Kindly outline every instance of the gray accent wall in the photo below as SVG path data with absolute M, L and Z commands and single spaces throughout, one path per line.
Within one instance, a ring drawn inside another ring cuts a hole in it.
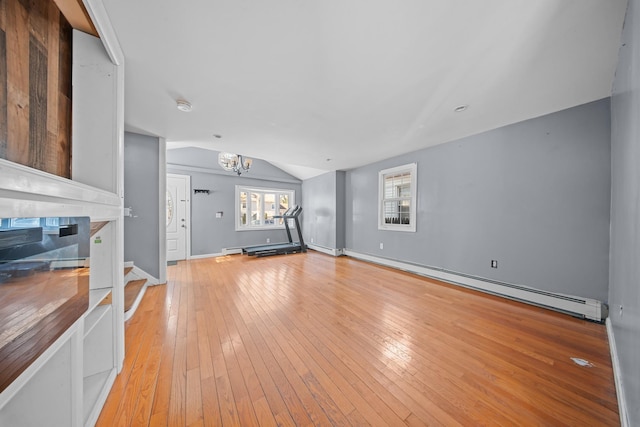
M 220 254 L 225 248 L 235 248 L 266 243 L 268 238 L 273 243 L 287 241 L 285 229 L 240 231 L 235 231 L 235 186 L 242 185 L 266 188 L 291 189 L 295 190 L 296 204 L 302 201 L 302 188 L 301 181 L 269 163 L 255 158 L 250 171 L 238 176 L 234 173 L 225 171 L 217 163 L 218 151 L 190 147 L 177 149 L 167 150 L 167 173 L 191 175 L 191 256 Z M 193 189 L 210 189 L 210 194 L 194 194 Z M 222 212 L 222 218 L 216 218 L 216 212 Z M 294 232 L 292 237 L 297 240 Z
M 157 279 L 162 280 L 159 256 L 160 248 L 159 238 L 160 214 L 159 210 L 160 202 L 160 182 L 159 178 L 160 164 L 160 149 L 159 138 L 132 133 L 125 133 L 124 140 L 124 207 L 132 207 L 133 217 L 124 217 L 124 253 L 125 261 L 133 261 L 135 265 Z
M 344 249 L 346 246 L 346 239 L 345 241 L 346 233 L 346 171 L 336 171 L 336 188 L 337 186 L 336 195 L 336 231 L 337 235 L 336 242 L 336 249 Z
M 320 246 L 331 249 L 344 249 L 345 213 L 345 171 L 333 171 L 305 180 L 302 185 L 303 193 L 303 200 L 302 205 L 304 214 L 303 229 L 303 235 L 306 243 Z
M 629 417 L 629 426 L 640 426 L 640 0 L 629 0 L 622 36 L 622 42 L 613 90 L 611 110 L 612 116 L 612 188 L 611 221 L 610 285 L 609 291 L 610 319 L 617 349 Z
M 351 170 L 346 173 L 346 247 L 357 252 L 554 292 L 606 301 L 608 296 L 609 223 L 610 205 L 610 101 L 605 99 L 598 101 Z M 377 230 L 378 174 L 379 170 L 417 162 L 417 229 L 416 233 Z M 490 268 L 491 260 L 498 260 L 498 269 Z

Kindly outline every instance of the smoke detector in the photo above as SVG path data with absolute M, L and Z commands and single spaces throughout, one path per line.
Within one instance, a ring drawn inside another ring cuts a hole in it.
M 192 106 L 188 101 L 182 100 L 177 100 L 177 106 L 178 110 L 185 112 L 189 112 L 192 110 Z

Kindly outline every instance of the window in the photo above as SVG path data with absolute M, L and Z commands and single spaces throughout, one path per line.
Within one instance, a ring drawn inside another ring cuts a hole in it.
M 379 171 L 379 199 L 378 228 L 384 230 L 391 230 L 416 232 L 416 204 L 417 163 L 406 165 Z
M 282 214 L 291 206 L 295 204 L 295 190 L 279 189 L 253 188 L 240 186 L 236 186 L 236 231 L 275 228 L 284 228 L 283 218 L 273 218 Z
M 10 221 L 10 228 L 27 228 L 40 227 L 41 223 L 40 218 L 12 218 Z

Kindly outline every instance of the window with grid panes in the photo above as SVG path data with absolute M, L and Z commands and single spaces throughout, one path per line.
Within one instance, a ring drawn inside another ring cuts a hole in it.
M 400 166 L 383 170 L 379 172 L 379 195 L 378 228 L 384 230 L 410 231 L 415 233 L 416 229 L 416 203 L 417 163 Z
M 283 218 L 273 218 L 282 214 L 295 203 L 295 191 L 286 189 L 271 189 L 240 186 L 236 186 L 236 231 L 278 228 L 284 228 Z

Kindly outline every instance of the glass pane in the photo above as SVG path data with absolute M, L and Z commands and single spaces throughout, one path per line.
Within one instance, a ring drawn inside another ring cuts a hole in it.
M 246 226 L 247 224 L 247 193 L 245 192 L 240 192 L 240 212 L 239 210 L 240 218 L 240 225 L 242 226 Z
M 411 204 L 410 200 L 403 200 L 399 201 L 385 201 L 383 205 L 383 215 L 385 224 L 404 225 L 409 225 L 411 222 Z
M 25 228 L 40 227 L 40 218 L 12 218 L 10 222 L 10 226 L 13 228 Z
M 260 193 L 251 193 L 251 226 L 257 226 L 261 225 L 262 221 L 262 202 L 261 204 L 262 196 Z
M 393 196 L 393 183 L 391 177 L 385 176 L 384 181 L 384 193 L 383 197 L 386 199 L 394 197 Z
M 403 225 L 410 225 L 410 214 L 408 213 L 401 213 L 400 216 L 400 224 Z
M 392 201 L 384 202 L 383 209 L 384 224 L 398 224 L 398 206 L 397 202 Z
M 280 200 L 279 205 L 279 215 L 283 215 L 289 207 L 289 195 L 287 194 L 280 194 L 279 197 Z M 279 218 L 277 222 L 279 226 L 284 224 L 284 219 L 283 218 Z
M 384 198 L 386 199 L 390 198 L 409 197 L 411 196 L 411 174 L 408 172 L 406 172 L 401 174 L 387 175 L 384 176 Z
M 409 174 L 407 174 L 403 176 L 398 180 L 397 191 L 398 197 L 411 197 L 411 178 Z
M 275 220 L 273 217 L 277 213 L 276 206 L 277 208 L 276 201 L 276 195 L 273 193 L 265 193 L 264 196 L 264 225 L 275 225 Z
M 168 190 L 166 193 L 166 226 L 168 227 L 171 223 L 173 219 L 174 215 L 174 204 L 173 199 L 171 194 Z
M 394 176 L 392 175 L 385 175 L 384 182 L 384 198 L 393 198 L 394 196 Z
M 58 217 L 48 217 L 46 218 L 45 219 L 45 227 L 58 227 L 60 224 L 60 218 Z
M 408 200 L 404 200 L 399 202 L 398 206 L 399 212 L 399 220 L 400 224 L 404 225 L 408 225 L 411 223 L 410 206 L 410 201 Z

